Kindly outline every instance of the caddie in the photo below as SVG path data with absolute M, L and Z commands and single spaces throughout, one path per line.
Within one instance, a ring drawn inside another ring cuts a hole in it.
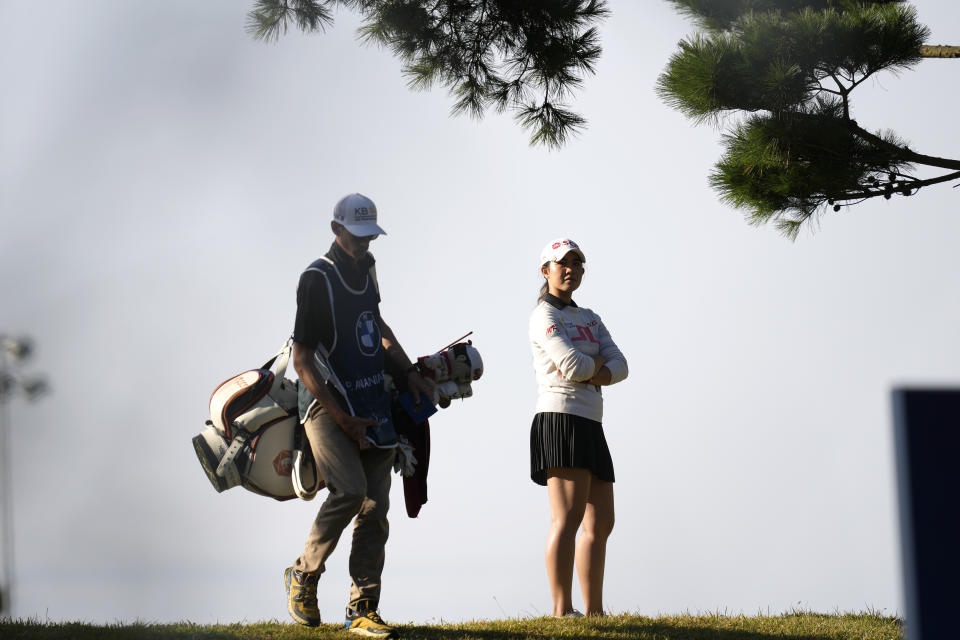
M 313 627 L 321 623 L 317 600 L 317 582 L 344 529 L 355 519 L 349 561 L 351 581 L 345 625 L 348 630 L 366 636 L 394 638 L 397 634 L 378 614 L 382 572 L 389 529 L 387 516 L 396 438 L 390 415 L 390 398 L 384 386 L 385 365 L 405 373 L 411 391 L 433 395 L 433 386 L 419 374 L 379 311 L 380 297 L 373 256 L 367 251 L 371 240 L 387 233 L 377 224 L 377 208 L 367 196 L 356 193 L 343 197 L 334 208 L 331 226 L 335 239 L 328 252 L 314 262 L 301 274 L 297 292 L 297 310 L 293 339 L 293 363 L 300 380 L 300 413 L 317 467 L 329 491 L 313 523 L 302 554 L 283 572 L 290 615 L 299 623 Z

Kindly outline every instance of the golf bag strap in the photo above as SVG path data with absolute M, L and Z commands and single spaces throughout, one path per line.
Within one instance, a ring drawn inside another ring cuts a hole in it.
M 308 488 L 303 486 L 302 469 L 305 455 L 307 455 L 306 447 L 310 446 L 302 423 L 298 423 L 295 431 L 294 440 L 294 456 L 291 474 L 292 483 L 296 494 L 299 498 L 307 501 L 311 500 L 318 491 L 320 487 L 319 472 L 314 461 L 312 467 L 313 474 L 312 481 L 312 487 Z
M 274 378 L 270 392 L 272 396 L 284 382 L 285 376 L 292 350 L 292 338 L 288 338 L 284 343 L 280 350 L 263 365 L 260 369 L 270 370 L 276 363 L 276 368 L 274 372 Z
M 216 474 L 226 480 L 228 484 L 228 488 L 241 484 L 241 474 L 235 462 L 236 458 L 246 443 L 249 437 L 249 435 L 242 431 L 233 440 L 218 465 Z

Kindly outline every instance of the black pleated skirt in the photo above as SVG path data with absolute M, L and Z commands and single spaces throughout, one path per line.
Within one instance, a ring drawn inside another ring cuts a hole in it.
M 535 483 L 545 486 L 547 482 L 546 470 L 553 467 L 586 468 L 597 478 L 614 483 L 615 479 L 612 460 L 601 423 L 572 414 L 549 412 L 536 413 L 531 426 L 530 441 L 531 477 Z

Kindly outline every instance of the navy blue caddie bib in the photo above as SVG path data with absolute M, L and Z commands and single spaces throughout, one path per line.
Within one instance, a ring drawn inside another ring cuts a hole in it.
M 335 330 L 333 344 L 327 360 L 346 392 L 346 398 L 353 415 L 373 419 L 392 430 L 390 399 L 384 385 L 384 351 L 382 347 L 379 321 L 379 295 L 371 277 L 367 275 L 363 290 L 352 289 L 345 283 L 335 265 L 323 258 L 314 261 L 308 268 L 319 271 L 325 275 L 332 299 L 332 311 Z

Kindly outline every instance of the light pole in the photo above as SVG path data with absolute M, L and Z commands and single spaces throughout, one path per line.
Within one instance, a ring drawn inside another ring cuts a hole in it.
M 3 576 L 3 583 L 0 587 L 0 617 L 12 617 L 15 574 L 14 569 L 14 542 L 12 474 L 10 448 L 10 426 L 8 402 L 17 392 L 21 392 L 29 400 L 35 400 L 47 390 L 47 384 L 41 376 L 25 377 L 19 373 L 19 366 L 32 355 L 33 349 L 32 341 L 27 338 L 16 338 L 0 334 L 0 470 L 3 474 L 0 478 L 0 492 L 2 499 L 2 529 L 3 541 L 2 554 L 4 571 Z

